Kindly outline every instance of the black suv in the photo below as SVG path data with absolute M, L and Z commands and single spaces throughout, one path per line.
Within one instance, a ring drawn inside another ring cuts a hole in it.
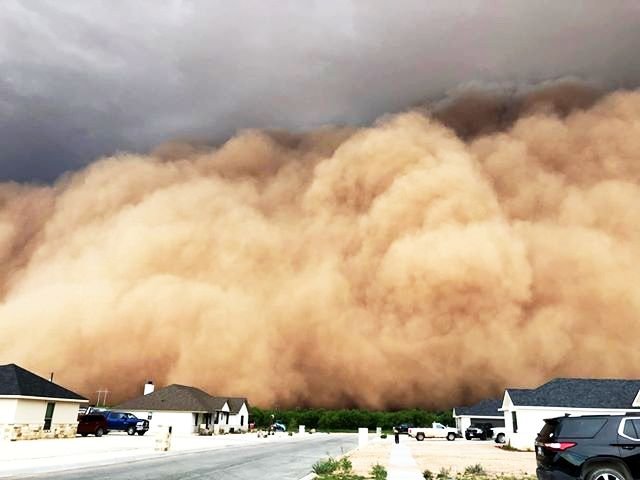
M 470 440 L 474 438 L 478 438 L 482 440 L 493 438 L 493 425 L 490 423 L 481 423 L 472 425 L 466 429 L 465 434 L 465 439 Z
M 545 420 L 545 425 L 539 433 L 535 443 L 537 464 L 537 475 L 539 480 L 565 480 L 579 478 L 585 480 L 631 480 L 640 478 L 640 416 L 635 413 L 625 415 L 602 415 L 571 417 L 567 416 Z

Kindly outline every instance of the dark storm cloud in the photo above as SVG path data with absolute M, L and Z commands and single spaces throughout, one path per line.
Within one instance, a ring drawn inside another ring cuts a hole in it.
M 464 1 L 294 1 L 137 1 L 8 1 L 0 5 L 0 179 L 51 180 L 65 170 L 75 169 L 98 156 L 121 150 L 147 150 L 155 144 L 175 138 L 205 138 L 218 142 L 241 128 L 254 127 L 302 129 L 328 123 L 361 123 L 387 112 L 440 96 L 460 84 L 472 81 L 518 84 L 570 75 L 591 79 L 611 88 L 635 86 L 640 79 L 640 65 L 635 60 L 640 43 L 638 2 Z

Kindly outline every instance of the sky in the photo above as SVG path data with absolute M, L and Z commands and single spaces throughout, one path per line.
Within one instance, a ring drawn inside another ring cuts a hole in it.
M 0 8 L 0 181 L 51 182 L 67 171 L 79 169 L 101 156 L 124 151 L 145 152 L 169 140 L 195 140 L 219 144 L 241 129 L 254 128 L 305 130 L 328 124 L 366 124 L 381 115 L 438 99 L 468 83 L 518 85 L 569 76 L 585 79 L 609 89 L 636 87 L 640 79 L 640 64 L 636 60 L 640 45 L 640 3 L 633 1 L 477 1 L 370 0 L 276 1 L 88 1 L 4 0 Z

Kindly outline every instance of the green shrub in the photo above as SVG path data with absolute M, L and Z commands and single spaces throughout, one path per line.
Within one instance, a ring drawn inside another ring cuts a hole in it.
M 338 461 L 337 461 L 331 457 L 325 460 L 320 460 L 313 464 L 312 468 L 313 472 L 317 475 L 323 475 L 330 474 L 334 473 L 337 469 L 339 465 Z
M 371 476 L 374 480 L 386 480 L 387 478 L 387 473 L 386 468 L 379 464 L 377 464 L 372 467 L 370 474 Z
M 423 471 L 423 478 L 426 480 L 433 480 L 434 476 L 432 472 L 429 470 L 427 469 Z
M 347 473 L 351 473 L 352 469 L 352 462 L 346 457 L 344 457 L 340 459 L 339 464 L 339 468 L 342 472 Z
M 482 476 L 486 475 L 486 472 L 482 465 L 478 463 L 479 464 L 471 465 L 466 467 L 464 473 L 470 475 L 478 475 Z
M 442 467 L 438 473 L 436 477 L 437 480 L 447 480 L 451 478 L 451 470 L 446 468 Z
M 387 438 L 387 434 L 386 433 L 382 433 L 381 436 L 382 439 L 386 439 Z

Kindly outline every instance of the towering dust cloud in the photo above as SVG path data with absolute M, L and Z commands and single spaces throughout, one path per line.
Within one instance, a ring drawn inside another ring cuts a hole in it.
M 618 92 L 599 98 L 595 90 L 554 85 L 508 97 L 467 92 L 429 112 L 421 109 L 387 117 L 367 129 L 328 128 L 302 135 L 251 131 L 240 134 L 218 149 L 186 144 L 165 145 L 149 156 L 124 155 L 103 159 L 49 187 L 7 184 L 0 185 L 0 362 L 16 362 L 44 374 L 54 370 L 59 381 L 93 397 L 98 387 L 108 387 L 116 401 L 138 393 L 144 380 L 190 384 L 221 394 L 247 394 L 254 404 L 389 407 L 411 406 L 444 407 L 498 394 L 503 386 L 533 385 L 558 375 L 621 377 L 640 377 L 640 352 L 628 338 L 640 325 L 640 92 Z

